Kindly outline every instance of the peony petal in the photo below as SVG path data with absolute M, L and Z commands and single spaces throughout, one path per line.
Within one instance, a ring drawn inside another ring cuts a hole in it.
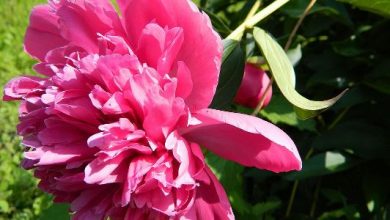
M 158 72 L 163 73 L 167 73 L 171 72 L 173 63 L 176 59 L 177 55 L 181 48 L 183 44 L 184 38 L 183 33 L 183 29 L 180 27 L 176 27 L 166 31 L 164 50 L 162 54 L 159 59 L 157 68 Z
M 256 117 L 236 113 L 226 112 L 210 109 L 205 109 L 193 114 L 193 121 L 198 121 L 194 125 L 181 131 L 182 135 L 189 140 L 197 143 L 209 149 L 215 153 L 226 159 L 235 161 L 243 165 L 278 172 L 283 172 L 301 169 L 301 160 L 295 145 L 288 135 L 277 127 L 267 122 Z
M 263 103 L 263 107 L 267 106 L 271 100 L 272 94 L 272 85 L 266 95 L 265 94 L 267 87 L 270 82 L 270 79 L 265 72 L 265 71 L 259 68 L 252 64 L 247 63 L 245 66 L 245 70 L 243 78 L 241 84 L 237 93 L 234 101 L 239 104 L 252 108 L 256 108 L 261 98 L 265 95 L 265 97 Z
M 178 80 L 176 92 L 176 96 L 181 97 L 184 99 L 185 99 L 191 94 L 193 87 L 193 83 L 191 77 L 191 73 L 190 71 L 184 62 L 180 61 L 179 60 L 176 76 L 177 80 Z
M 69 144 L 73 142 L 81 142 L 85 139 L 86 133 L 85 135 L 84 131 L 80 130 L 68 123 L 60 120 L 56 118 L 48 118 L 44 120 L 46 126 L 43 130 L 39 131 L 37 136 L 39 140 L 42 144 L 43 145 L 47 146 L 57 144 Z
M 138 45 L 136 53 L 140 60 L 140 61 L 145 62 L 150 66 L 154 68 L 158 67 L 157 66 L 158 60 L 162 53 L 164 48 L 165 34 L 165 32 L 163 28 L 158 25 L 154 23 L 149 23 L 151 24 L 146 25 L 142 32 L 141 36 L 140 36 Z
M 200 12 L 193 3 L 187 0 L 172 0 L 168 1 L 162 0 L 118 0 L 119 5 L 123 15 L 127 33 L 132 48 L 136 48 L 145 26 L 153 21 L 161 27 L 172 29 L 172 28 L 179 27 L 183 29 L 184 41 L 189 43 L 184 43 L 179 51 L 175 61 L 183 61 L 191 71 L 191 75 L 193 84 L 193 89 L 191 93 L 185 100 L 191 110 L 196 110 L 206 108 L 211 102 L 217 86 L 222 54 L 222 45 L 221 40 L 217 33 L 213 31 L 210 20 L 206 14 Z
M 61 164 L 68 163 L 75 159 L 80 160 L 81 158 L 85 158 L 92 157 L 96 151 L 95 149 L 92 149 L 85 145 L 85 143 L 74 143 L 72 144 L 67 144 L 63 145 L 63 144 L 56 145 L 53 147 L 42 147 L 33 151 L 28 151 L 24 153 L 25 158 L 32 160 L 38 160 L 40 161 L 34 165 L 38 166 L 45 165 Z
M 55 97 L 55 101 L 54 108 L 55 110 L 75 119 L 91 124 L 95 124 L 95 125 L 99 124 L 99 120 L 100 114 L 92 104 L 89 98 L 84 94 L 85 92 L 81 90 L 69 90 L 62 92 L 58 93 Z
M 31 14 L 30 19 L 30 23 L 25 35 L 24 46 L 27 53 L 36 58 L 42 61 L 44 61 L 46 54 L 51 50 L 55 48 L 64 46 L 69 42 L 61 36 L 60 33 L 58 21 L 58 18 L 49 5 L 41 5 L 34 8 Z
M 123 114 L 128 112 L 132 110 L 121 92 L 115 92 L 110 98 L 103 106 L 102 108 L 102 112 L 105 114 Z
M 155 159 L 151 156 L 139 156 L 132 160 L 130 163 L 127 175 L 123 188 L 123 190 L 121 202 L 122 206 L 123 206 L 127 205 L 130 201 L 131 197 L 131 195 L 135 190 L 137 186 L 141 183 L 145 174 L 147 174 L 152 167 L 155 162 Z
M 44 80 L 40 78 L 31 76 L 20 76 L 22 77 L 17 77 L 8 82 L 5 86 L 4 91 L 4 95 L 3 100 L 6 101 L 15 100 L 24 98 L 31 93 L 35 92 L 36 91 L 43 91 L 43 86 Z
M 113 158 L 109 158 L 102 155 L 102 156 L 95 159 L 86 166 L 84 171 L 85 175 L 84 181 L 89 184 L 105 184 L 109 183 L 122 182 L 124 177 L 122 174 L 126 170 L 125 166 L 122 162 L 128 157 L 130 153 L 129 151 L 126 151 Z
M 200 185 L 196 191 L 196 198 L 194 203 L 191 209 L 183 216 L 178 219 L 182 220 L 201 220 L 205 219 L 210 220 L 233 220 L 234 216 L 229 201 L 223 188 L 215 176 L 208 167 L 205 167 L 204 172 L 199 175 L 200 181 Z
M 179 165 L 177 176 L 175 180 L 175 184 L 178 188 L 179 187 L 186 184 L 190 185 L 194 185 L 195 181 L 192 176 L 190 170 L 191 165 L 195 163 L 194 159 L 192 158 L 193 156 L 191 151 L 190 144 L 186 142 L 186 140 L 179 136 L 179 134 L 175 131 L 170 134 L 167 138 L 165 144 L 167 149 L 172 149 L 172 152 L 174 157 L 178 163 Z
M 79 46 L 89 53 L 93 53 L 98 52 L 98 34 L 105 34 L 109 32 L 117 33 L 119 35 L 123 35 L 122 27 L 118 16 L 115 10 L 107 0 L 86 0 L 82 1 L 62 1 L 58 4 L 56 13 L 58 16 L 61 29 L 61 35 L 73 45 Z

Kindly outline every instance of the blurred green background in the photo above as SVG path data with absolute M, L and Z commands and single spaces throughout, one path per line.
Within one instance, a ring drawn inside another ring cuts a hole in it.
M 42 211 L 50 206 L 50 198 L 42 193 L 36 186 L 38 182 L 32 177 L 32 173 L 21 169 L 19 165 L 21 156 L 22 148 L 19 143 L 20 139 L 15 135 L 15 127 L 17 123 L 17 103 L 8 103 L 0 102 L 0 187 L 0 219 L 3 220 L 13 219 L 17 220 L 38 219 Z M 3 92 L 3 86 L 11 78 L 20 74 L 32 74 L 31 66 L 35 63 L 23 51 L 23 39 L 25 30 L 28 23 L 29 13 L 33 5 L 44 1 L 32 0 L 27 1 L 21 0 L 14 0 L 8 1 L 2 0 L 0 4 L 0 75 L 1 95 Z
M 284 174 L 275 174 L 250 168 L 245 168 L 209 154 L 207 160 L 225 187 L 233 206 L 237 219 L 390 219 L 390 147 L 389 130 L 390 56 L 390 1 L 384 1 L 376 6 L 371 1 L 347 0 L 353 5 L 332 0 L 322 0 L 317 2 L 303 23 L 294 39 L 292 48 L 301 48 L 302 57 L 296 67 L 297 91 L 312 99 L 322 99 L 330 97 L 349 87 L 349 92 L 334 106 L 316 118 L 304 121 L 297 119 L 292 107 L 283 97 L 274 85 L 274 94 L 270 105 L 261 112 L 261 117 L 275 123 L 287 132 L 295 141 L 304 160 L 303 171 Z M 65 206 L 52 206 L 50 197 L 39 191 L 36 186 L 37 181 L 32 177 L 32 173 L 21 169 L 19 164 L 22 150 L 15 132 L 17 121 L 17 103 L 0 103 L 0 220 L 11 219 L 66 219 Z M 34 63 L 23 51 L 23 38 L 31 7 L 45 0 L 1 0 L 0 9 L 0 78 L 1 92 L 5 83 L 11 78 L 20 74 L 33 74 L 31 67 Z M 214 25 L 223 37 L 241 23 L 255 1 L 221 0 L 200 0 L 196 2 L 212 16 Z M 258 25 L 273 34 L 278 40 L 280 44 L 284 45 L 297 20 L 307 5 L 308 0 L 292 0 L 287 5 Z M 260 55 L 251 36 L 247 35 L 244 42 L 248 57 Z M 231 110 L 246 112 L 252 111 L 232 104 Z M 272 1 L 263 1 L 264 6 Z

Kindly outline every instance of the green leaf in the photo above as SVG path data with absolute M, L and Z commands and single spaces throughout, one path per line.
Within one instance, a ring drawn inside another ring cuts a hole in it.
M 353 154 L 365 159 L 379 158 L 388 159 L 390 156 L 390 141 L 388 137 L 388 133 L 386 128 L 366 121 L 353 119 L 348 121 L 342 122 L 334 127 L 333 129 L 325 132 L 320 136 L 316 137 L 313 143 L 314 147 L 320 150 L 337 149 L 352 151 Z
M 272 211 L 278 208 L 282 205 L 282 202 L 279 200 L 271 200 L 273 201 L 269 201 L 258 203 L 254 206 L 253 205 L 252 212 L 253 214 L 259 217 Z
M 336 2 L 332 0 L 323 0 L 321 1 L 317 1 L 315 5 L 311 9 L 308 14 L 309 15 L 315 14 L 317 15 L 324 15 L 330 19 L 334 19 L 345 24 L 350 25 L 352 24 L 350 19 L 348 13 L 343 4 Z M 295 18 L 299 18 L 302 14 L 306 8 L 308 4 L 308 0 L 294 0 L 286 4 L 281 10 L 284 13 L 291 17 Z M 311 19 L 307 19 L 305 23 L 309 23 L 317 19 L 313 18 Z M 323 28 L 322 26 L 318 28 Z
M 214 108 L 221 109 L 225 108 L 230 104 L 231 104 L 241 83 L 244 71 L 245 57 L 239 42 L 229 39 L 223 40 L 224 51 L 222 59 L 222 65 L 217 90 L 211 105 Z
M 5 200 L 0 200 L 0 213 L 7 213 L 11 210 L 10 209 L 8 202 Z
M 390 64 L 387 59 L 383 59 L 379 61 L 378 61 L 374 68 L 374 70 L 368 75 L 366 77 L 363 82 L 363 83 L 380 92 L 390 95 L 390 68 Z
M 42 213 L 42 215 L 39 220 L 54 220 L 52 219 L 59 220 L 68 220 L 70 219 L 69 210 L 68 212 L 69 206 L 65 204 L 53 204 L 53 205 Z
M 322 101 L 313 101 L 306 98 L 302 96 L 296 91 L 294 87 L 294 83 L 291 78 L 291 75 L 295 75 L 293 67 L 288 57 L 284 51 L 276 41 L 269 35 L 263 30 L 259 28 L 254 28 L 254 35 L 255 39 L 259 46 L 266 60 L 276 82 L 281 91 L 288 101 L 300 109 L 298 116 L 306 116 L 303 118 L 311 117 L 334 104 L 337 100 L 341 98 L 345 91 L 340 94 L 334 98 Z
M 350 156 L 344 155 L 338 152 L 333 152 L 329 151 L 319 154 L 318 154 L 307 160 L 303 161 L 303 169 L 298 172 L 292 172 L 285 175 L 284 177 L 289 180 L 303 179 L 317 176 L 321 176 L 335 173 L 343 171 L 348 169 L 356 165 L 357 161 L 352 159 Z
M 330 205 L 339 204 L 345 204 L 347 200 L 346 196 L 341 191 L 332 189 L 321 189 L 321 193 L 328 201 Z
M 387 198 L 389 198 L 390 190 L 389 186 L 390 184 L 390 177 L 387 175 L 381 175 L 381 173 L 386 173 L 388 172 L 387 168 L 379 168 L 370 166 L 371 170 L 366 168 L 365 172 L 362 176 L 362 188 L 366 199 L 367 207 L 370 212 L 378 212 L 386 203 Z M 377 172 L 371 172 L 373 167 Z
M 280 123 L 285 124 L 296 127 L 301 130 L 306 130 L 313 131 L 317 130 L 315 129 L 316 123 L 314 119 L 307 120 L 303 121 L 304 120 L 299 120 L 297 116 L 294 112 L 293 108 L 282 95 L 278 94 L 273 94 L 271 101 L 267 107 L 260 112 L 262 116 L 266 118 L 275 124 Z
M 345 219 L 349 219 L 354 220 L 361 219 L 360 216 L 360 215 L 355 206 L 351 205 L 348 205 L 342 208 L 330 211 L 325 212 L 324 211 L 322 215 L 317 218 L 319 220 L 330 220 Z M 347 218 L 342 218 L 342 217 L 346 217 Z
M 339 1 L 351 4 L 359 8 L 375 13 L 379 14 L 386 17 L 390 17 L 390 1 L 388 0 L 339 0 Z
M 301 45 L 299 43 L 295 48 L 289 49 L 286 53 L 289 59 L 293 66 L 296 66 L 298 64 L 302 57 Z M 293 85 L 295 85 L 295 75 L 293 78 Z

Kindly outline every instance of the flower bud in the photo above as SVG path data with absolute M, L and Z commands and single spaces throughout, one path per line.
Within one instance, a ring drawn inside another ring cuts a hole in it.
M 245 107 L 256 108 L 261 99 L 264 95 L 267 89 L 270 79 L 265 72 L 261 69 L 252 64 L 247 63 L 245 67 L 243 78 L 240 86 L 237 93 L 234 101 L 239 104 L 245 106 Z M 272 95 L 272 86 L 265 96 L 263 107 L 267 106 L 271 99 Z

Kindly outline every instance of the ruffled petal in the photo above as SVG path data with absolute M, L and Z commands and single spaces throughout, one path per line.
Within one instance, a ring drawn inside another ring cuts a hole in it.
M 213 30 L 210 20 L 206 14 L 200 12 L 193 3 L 187 0 L 173 0 L 169 1 L 159 0 L 118 0 L 119 5 L 122 12 L 129 42 L 133 48 L 137 48 L 144 29 L 149 23 L 153 22 L 164 28 L 173 29 L 171 28 L 179 27 L 183 29 L 184 41 L 189 43 L 184 43 L 178 52 L 174 64 L 179 61 L 183 61 L 191 72 L 191 76 L 193 84 L 193 89 L 191 93 L 185 100 L 191 110 L 197 110 L 208 107 L 211 102 L 217 86 L 222 54 L 222 43 L 220 38 L 217 33 Z M 173 61 L 169 61 L 168 64 Z
M 60 1 L 56 6 L 56 13 L 59 18 L 59 22 L 62 36 L 74 45 L 79 46 L 89 53 L 93 53 L 98 52 L 98 34 L 104 35 L 108 33 L 114 33 L 118 35 L 123 35 L 122 25 L 116 12 L 112 5 L 106 0 L 85 0 L 81 1 Z
M 181 131 L 183 136 L 189 140 L 197 143 L 207 148 L 213 152 L 226 159 L 234 161 L 246 166 L 269 170 L 275 172 L 283 172 L 301 169 L 301 160 L 295 145 L 288 135 L 274 125 L 256 117 L 240 114 L 210 109 L 206 109 L 193 114 L 192 125 L 188 128 Z
M 52 8 L 48 5 L 41 5 L 35 7 L 32 12 L 30 18 L 30 23 L 25 36 L 24 45 L 26 52 L 32 56 L 42 61 L 44 61 L 46 54 L 51 50 L 55 48 L 61 47 L 69 43 L 68 41 L 61 36 L 60 31 L 58 20 L 58 16 L 54 12 Z
M 21 76 L 15 78 L 11 80 L 5 85 L 4 90 L 4 95 L 3 100 L 6 101 L 14 100 L 23 99 L 27 96 L 30 95 L 35 92 L 43 91 L 44 80 L 40 78 L 31 76 Z
M 200 186 L 197 188 L 195 201 L 191 209 L 183 216 L 178 219 L 182 220 L 201 220 L 205 219 L 210 220 L 233 220 L 234 216 L 229 201 L 223 188 L 215 176 L 208 167 L 205 167 L 204 172 L 199 175 L 200 182 Z

